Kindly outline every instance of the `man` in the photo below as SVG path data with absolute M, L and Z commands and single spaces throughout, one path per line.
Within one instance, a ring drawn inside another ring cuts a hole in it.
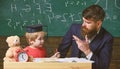
M 59 47 L 58 46 L 58 50 L 60 53 L 60 57 L 62 58 L 66 57 L 68 50 L 69 52 L 70 46 L 71 48 L 71 57 L 81 57 L 79 58 L 83 57 L 87 58 L 87 59 L 95 61 L 92 66 L 92 69 L 109 69 L 109 66 L 112 53 L 112 49 L 113 39 L 112 35 L 105 30 L 102 26 L 102 22 L 103 22 L 105 16 L 105 12 L 104 12 L 103 8 L 102 8 L 98 5 L 91 5 L 91 6 L 87 8 L 82 12 L 82 16 L 83 22 L 82 24 L 72 24 L 70 28 L 66 34 L 63 38 L 63 39 Z

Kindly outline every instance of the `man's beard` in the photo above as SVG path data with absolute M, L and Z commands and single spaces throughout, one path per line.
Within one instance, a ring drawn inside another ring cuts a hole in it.
M 95 35 L 97 34 L 97 29 L 95 28 L 92 30 L 88 30 L 87 28 L 83 27 L 81 27 L 81 34 L 84 39 L 87 34 L 87 38 L 90 39 Z

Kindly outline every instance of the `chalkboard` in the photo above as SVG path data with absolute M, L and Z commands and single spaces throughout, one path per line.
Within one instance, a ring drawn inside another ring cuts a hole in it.
M 90 5 L 94 4 L 98 4 L 102 7 L 103 7 L 106 13 L 106 17 L 104 22 L 103 25 L 114 37 L 120 37 L 120 0 L 0 0 L 0 36 L 16 35 L 20 35 L 23 36 L 25 32 L 25 29 L 22 27 L 26 25 L 38 24 L 42 24 L 46 27 L 47 27 L 48 36 L 63 36 L 66 32 L 72 23 L 81 23 L 81 14 L 83 10 L 84 9 Z

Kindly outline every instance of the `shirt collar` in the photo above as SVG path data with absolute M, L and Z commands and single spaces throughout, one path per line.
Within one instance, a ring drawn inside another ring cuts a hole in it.
M 91 43 L 92 41 L 96 36 L 98 34 L 99 34 L 101 27 L 97 32 L 97 34 L 95 35 L 90 39 L 88 39 L 88 42 Z

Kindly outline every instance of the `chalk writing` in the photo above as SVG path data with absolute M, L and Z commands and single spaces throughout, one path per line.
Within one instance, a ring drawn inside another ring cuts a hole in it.
M 106 2 L 102 2 L 106 4 L 105 5 L 104 9 L 107 10 L 108 6 L 108 0 L 103 0 Z M 100 1 L 101 3 L 101 0 L 97 0 L 95 3 L 95 4 L 99 4 Z
M 119 4 L 120 3 L 120 0 L 115 0 L 115 6 L 117 9 L 120 9 L 120 4 Z M 118 4 L 119 4 L 119 5 Z
M 25 8 L 21 9 L 22 11 L 26 12 L 30 12 L 31 10 L 31 6 L 27 4 L 26 3 Z
M 80 0 L 74 0 L 76 1 L 71 0 L 67 0 L 65 3 L 65 7 L 73 6 L 86 5 L 86 1 L 80 2 Z
M 36 15 L 42 16 L 41 15 L 41 14 L 45 14 L 45 15 L 47 18 L 49 23 L 53 23 L 52 22 L 55 18 L 55 20 L 59 20 L 60 22 L 64 22 L 64 23 L 68 21 L 68 20 L 72 22 L 76 21 L 79 22 L 81 21 L 81 17 L 80 14 L 81 16 L 81 11 L 79 11 L 76 13 L 67 13 L 65 12 L 61 14 L 56 14 L 53 10 L 55 9 L 52 7 L 52 3 L 51 5 L 50 0 L 49 1 L 47 0 L 40 0 L 43 2 L 39 3 L 41 2 L 36 2 L 36 0 L 33 0 L 30 2 L 34 4 L 29 4 L 27 3 L 22 6 L 24 7 L 18 8 L 20 5 L 16 5 L 18 1 L 17 0 L 13 0 L 13 2 L 11 2 L 11 7 L 10 5 L 11 9 L 11 13 L 19 13 L 18 15 L 22 18 L 26 18 L 28 14 L 30 17 L 34 17 L 32 18 L 36 17 Z M 75 1 L 71 0 L 66 0 L 64 3 L 66 8 L 70 6 L 83 6 L 83 5 L 85 6 L 87 4 L 86 1 L 82 1 L 78 0 Z M 29 22 L 30 23 L 32 24 L 36 22 L 36 20 L 33 20 L 29 19 L 32 21 L 26 20 L 25 19 L 25 23 L 23 19 L 23 21 L 24 25 Z M 8 18 L 7 21 L 8 19 L 8 26 L 11 27 L 12 27 L 11 24 L 13 20 L 12 18 Z M 104 7 L 106 11 L 108 8 L 107 9 L 108 5 L 108 0 L 105 0 L 105 7 Z M 115 0 L 115 7 L 119 9 L 120 9 L 120 8 L 117 4 L 117 0 Z M 102 1 L 100 0 L 96 0 L 95 4 L 100 4 L 98 3 Z M 114 14 L 113 19 L 117 19 L 117 16 L 115 15 Z M 107 19 L 111 19 L 108 14 L 106 18 Z M 20 24 L 23 22 L 18 22 L 20 21 L 14 23 L 18 24 Z M 27 2 L 29 0 L 23 0 L 23 2 Z M 41 23 L 40 19 L 38 19 L 40 23 Z M 33 11 L 34 10 L 36 11 Z
M 17 11 L 17 9 L 16 4 L 11 4 L 11 12 L 16 11 Z

